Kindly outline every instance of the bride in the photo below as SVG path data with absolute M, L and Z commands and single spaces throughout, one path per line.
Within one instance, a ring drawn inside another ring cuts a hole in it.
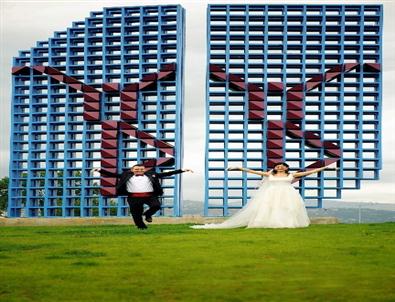
M 289 173 L 289 166 L 285 163 L 277 163 L 271 171 L 267 172 L 261 172 L 240 167 L 228 168 L 228 170 L 233 171 L 237 170 L 266 177 L 266 179 L 245 207 L 224 222 L 217 224 L 194 225 L 190 228 L 201 229 L 220 229 L 244 227 L 251 228 L 290 228 L 307 227 L 310 223 L 304 203 L 302 198 L 298 192 L 292 185 L 293 179 L 319 172 L 327 168 L 325 167 L 315 169 L 304 172 Z

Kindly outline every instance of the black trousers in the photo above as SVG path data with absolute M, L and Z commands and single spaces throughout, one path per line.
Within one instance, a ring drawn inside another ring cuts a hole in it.
M 161 207 L 161 205 L 158 199 L 159 198 L 155 196 L 145 197 L 132 197 L 128 196 L 127 201 L 129 205 L 131 214 L 133 218 L 134 222 L 137 227 L 146 227 L 142 217 L 144 215 L 148 217 L 153 216 Z M 148 210 L 144 212 L 144 204 L 148 205 L 149 206 Z

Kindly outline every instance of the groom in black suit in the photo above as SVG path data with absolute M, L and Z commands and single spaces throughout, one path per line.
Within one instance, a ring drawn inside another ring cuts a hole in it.
M 105 170 L 99 169 L 93 169 L 93 171 L 97 171 L 107 176 L 119 178 L 118 179 L 116 187 L 117 191 L 117 195 L 124 195 L 128 196 L 127 200 L 135 225 L 140 229 L 146 229 L 147 227 L 143 221 L 142 217 L 144 214 L 146 222 L 152 222 L 152 217 L 161 207 L 159 196 L 163 195 L 163 190 L 159 180 L 165 177 L 186 172 L 194 172 L 189 169 L 180 169 L 162 173 L 157 173 L 154 171 L 146 171 L 144 165 L 140 164 L 136 164 L 130 169 L 120 174 L 115 174 Z M 145 203 L 149 206 L 148 210 L 143 213 Z

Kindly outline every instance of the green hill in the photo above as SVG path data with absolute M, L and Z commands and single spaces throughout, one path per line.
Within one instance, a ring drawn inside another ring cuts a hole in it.
M 395 301 L 395 223 L 380 224 L 328 225 L 315 225 L 302 229 L 244 229 L 222 230 L 194 230 L 185 225 L 151 225 L 147 231 L 139 231 L 131 226 L 44 227 L 0 227 L 0 301 L 58 301 L 188 301 Z

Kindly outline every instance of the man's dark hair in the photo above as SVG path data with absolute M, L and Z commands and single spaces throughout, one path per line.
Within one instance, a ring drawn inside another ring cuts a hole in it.
M 133 164 L 132 169 L 135 167 L 141 167 L 139 166 L 145 167 L 144 164 L 140 163 L 138 163 L 134 165 Z

